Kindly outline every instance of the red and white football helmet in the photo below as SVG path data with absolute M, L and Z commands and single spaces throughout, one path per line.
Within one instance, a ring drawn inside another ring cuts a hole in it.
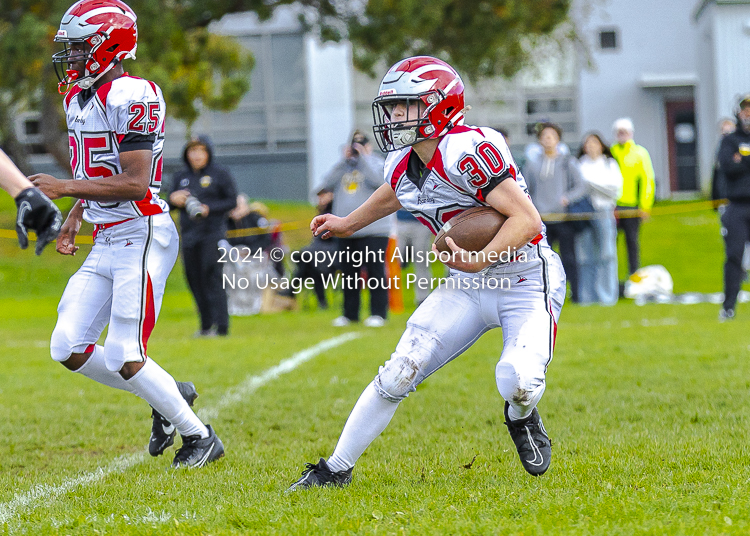
M 120 0 L 80 0 L 70 7 L 64 15 L 54 41 L 64 43 L 64 50 L 53 55 L 53 62 L 57 76 L 60 81 L 58 88 L 60 93 L 66 93 L 76 84 L 82 89 L 88 89 L 103 75 L 124 59 L 129 58 L 135 59 L 137 44 L 137 34 L 136 15 L 130 7 Z M 87 53 L 71 55 L 70 43 L 86 43 L 91 48 Z M 72 63 L 85 61 L 85 69 L 83 74 L 72 67 Z
M 447 63 L 437 58 L 426 56 L 416 56 L 401 60 L 391 67 L 385 75 L 380 85 L 378 97 L 374 99 L 372 106 L 374 123 L 373 132 L 380 149 L 385 152 L 392 151 L 429 139 L 441 137 L 455 126 L 463 123 L 465 107 L 464 96 L 464 85 L 458 73 Z M 391 112 L 398 103 L 403 103 L 408 107 L 415 103 L 421 103 L 419 117 L 408 117 L 403 121 L 392 121 Z

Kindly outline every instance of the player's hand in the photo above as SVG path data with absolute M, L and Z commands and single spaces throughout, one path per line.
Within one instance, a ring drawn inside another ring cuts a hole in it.
M 75 238 L 80 230 L 81 222 L 78 218 L 69 215 L 62 227 L 56 243 L 56 250 L 61 254 L 74 256 L 80 247 L 75 245 Z
M 472 253 L 463 249 L 456 245 L 452 238 L 446 237 L 445 243 L 451 250 L 449 261 L 443 260 L 446 256 L 444 252 L 441 260 L 440 253 L 433 242 L 432 250 L 444 264 L 450 268 L 469 273 L 477 273 L 491 264 L 481 252 L 476 253 Z
M 202 217 L 204 217 L 204 218 L 208 216 L 210 212 L 210 210 L 208 206 L 204 204 L 201 205 L 202 211 Z
M 37 174 L 29 177 L 29 180 L 47 196 L 51 199 L 58 199 L 65 196 L 65 189 L 66 181 L 60 180 L 48 174 Z
M 330 238 L 333 236 L 343 238 L 350 236 L 353 233 L 348 229 L 345 218 L 338 217 L 331 214 L 317 215 L 311 222 L 310 228 L 314 236 L 319 236 L 324 239 Z
M 184 208 L 186 203 L 187 198 L 190 196 L 190 192 L 187 190 L 178 190 L 170 194 L 169 200 L 171 204 L 178 208 Z
M 42 251 L 46 245 L 57 237 L 62 225 L 62 216 L 59 209 L 38 188 L 26 188 L 15 199 L 18 210 L 16 222 L 16 229 L 20 247 L 25 250 L 28 246 L 28 229 L 34 230 L 37 234 L 36 255 L 41 255 Z

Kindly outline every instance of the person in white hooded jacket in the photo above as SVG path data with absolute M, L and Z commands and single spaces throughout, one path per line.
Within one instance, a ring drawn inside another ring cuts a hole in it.
M 584 137 L 579 154 L 580 171 L 589 191 L 589 195 L 596 214 L 587 228 L 580 233 L 576 245 L 576 256 L 578 263 L 580 304 L 599 303 L 606 305 L 615 305 L 619 296 L 619 288 L 617 254 L 617 231 L 614 210 L 617 200 L 622 193 L 623 179 L 619 166 L 601 136 L 596 133 L 590 133 Z

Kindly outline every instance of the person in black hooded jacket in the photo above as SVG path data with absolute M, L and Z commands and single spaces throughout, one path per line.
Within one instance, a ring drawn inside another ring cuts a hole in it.
M 218 242 L 225 237 L 227 230 L 227 214 L 236 207 L 237 191 L 233 178 L 226 169 L 212 162 L 212 148 L 209 140 L 203 136 L 189 141 L 182 154 L 187 167 L 174 175 L 169 201 L 171 206 L 180 210 L 180 224 L 182 235 L 182 251 L 186 277 L 198 307 L 201 325 L 199 336 L 228 335 L 229 319 L 226 293 L 222 285 L 222 271 Z
M 750 239 L 750 95 L 746 95 L 739 100 L 737 115 L 737 126 L 736 131 L 725 136 L 721 142 L 718 158 L 719 164 L 726 178 L 726 197 L 729 202 L 721 218 L 726 250 L 726 259 L 724 270 L 725 299 L 719 315 L 719 321 L 731 320 L 735 315 L 735 308 L 743 276 L 742 259 L 746 242 Z

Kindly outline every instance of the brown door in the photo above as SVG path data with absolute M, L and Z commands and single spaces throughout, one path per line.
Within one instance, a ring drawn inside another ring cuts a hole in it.
M 670 188 L 672 192 L 681 191 L 698 191 L 697 148 L 697 133 L 695 121 L 694 100 L 686 101 L 666 101 L 666 105 Z

